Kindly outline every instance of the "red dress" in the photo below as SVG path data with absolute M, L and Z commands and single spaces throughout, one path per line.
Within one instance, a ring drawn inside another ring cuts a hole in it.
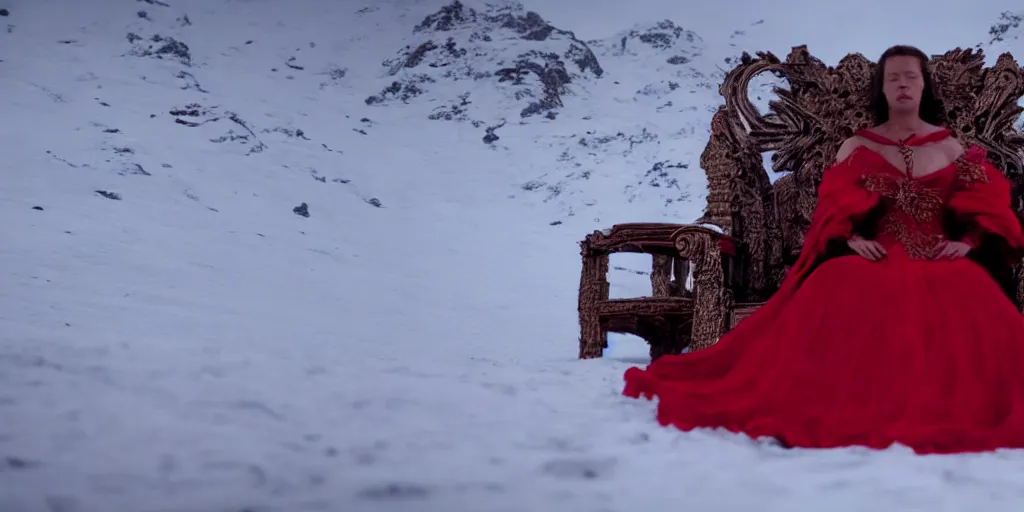
M 921 453 L 982 451 L 1005 447 L 1024 447 L 1024 318 L 986 268 L 969 258 L 933 261 L 928 255 L 949 231 L 942 218 L 955 218 L 966 228 L 969 239 L 984 246 L 1001 247 L 1006 266 L 1024 247 L 1020 224 L 1010 208 L 1010 184 L 986 159 L 985 151 L 973 145 L 955 164 L 916 179 L 873 150 L 863 146 L 825 173 L 819 191 L 819 201 L 801 255 L 780 289 L 770 301 L 705 351 L 662 357 L 644 369 L 634 367 L 625 372 L 625 396 L 658 398 L 658 422 L 685 430 L 701 427 L 720 427 L 754 437 L 771 436 L 787 446 L 821 448 L 855 445 L 883 448 L 899 442 Z M 828 249 L 863 228 L 873 222 L 875 239 L 887 247 L 887 257 L 875 263 L 854 254 L 828 258 Z M 950 136 L 947 130 L 903 142 L 907 147 L 935 142 Z M 864 131 L 862 135 L 884 145 L 898 143 Z

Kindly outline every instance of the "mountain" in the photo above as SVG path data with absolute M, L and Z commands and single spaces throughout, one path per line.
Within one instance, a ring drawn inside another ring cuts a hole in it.
M 989 30 L 989 38 L 986 42 L 980 43 L 976 46 L 984 50 L 990 60 L 1005 52 L 1011 52 L 1019 62 L 1024 62 L 1024 28 L 1024 11 L 1003 11 Z M 1024 131 L 1024 115 L 1018 124 L 1018 129 Z M 1019 105 L 1024 106 L 1024 99 L 1022 99 Z
M 602 361 L 576 361 L 578 238 L 615 222 L 695 219 L 703 207 L 705 180 L 699 164 L 722 73 L 773 26 L 755 22 L 727 34 L 703 33 L 685 19 L 653 20 L 597 40 L 585 40 L 516 4 L 411 0 L 357 3 L 328 0 L 148 0 L 109 2 L 7 0 L 0 8 L 0 150 L 0 472 L 0 511 L 58 511 L 619 510 L 682 508 L 701 510 L 817 510 L 824 503 L 896 510 L 949 507 L 1016 510 L 1018 459 L 1013 453 L 923 460 L 899 449 L 869 454 L 855 449 L 806 454 L 717 432 L 678 433 L 653 422 L 653 404 L 620 397 L 624 368 L 645 362 L 646 347 L 618 336 Z M 612 294 L 648 293 L 647 263 L 614 258 Z M 761 101 L 768 99 L 768 78 L 756 85 Z
M 490 5 L 478 10 L 456 1 L 418 22 L 395 55 L 380 62 L 388 81 L 364 103 L 383 110 L 400 104 L 403 113 L 435 121 L 464 123 L 478 130 L 482 142 L 492 151 L 514 159 L 524 171 L 510 194 L 547 207 L 555 226 L 577 215 L 597 224 L 611 212 L 635 211 L 635 218 L 667 217 L 685 221 L 698 217 L 704 177 L 696 166 L 707 137 L 710 114 L 718 103 L 716 86 L 723 60 L 706 54 L 706 44 L 698 35 L 666 21 L 635 27 L 605 40 L 581 41 L 570 31 L 551 25 L 540 15 L 513 3 Z
M 1004 11 L 1000 16 L 996 23 L 992 25 L 989 31 L 990 39 L 987 44 L 1004 43 L 1010 43 L 1016 41 L 1020 41 L 1024 35 L 1024 28 L 1021 27 L 1024 25 L 1024 11 L 1018 12 Z
M 449 91 L 463 87 L 470 89 L 458 94 L 458 102 L 434 109 L 428 119 L 466 120 L 472 92 L 483 93 L 498 92 L 499 98 L 483 97 L 485 103 L 511 110 L 521 107 L 518 118 L 542 115 L 553 120 L 571 83 L 602 77 L 603 70 L 591 50 L 570 32 L 553 27 L 536 13 L 527 11 L 519 4 L 491 6 L 479 13 L 457 0 L 430 15 L 413 28 L 413 42 L 382 64 L 396 80 L 381 92 L 366 99 L 368 106 L 399 100 L 406 102 L 432 88 L 430 84 L 438 84 L 437 89 Z M 469 81 L 466 86 L 452 82 Z

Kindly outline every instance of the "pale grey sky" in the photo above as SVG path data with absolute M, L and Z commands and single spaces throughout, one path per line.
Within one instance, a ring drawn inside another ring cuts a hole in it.
M 539 13 L 558 27 L 574 31 L 582 40 L 608 37 L 637 23 L 669 19 L 710 39 L 716 34 L 726 35 L 738 29 L 744 29 L 759 18 L 767 21 L 754 37 L 762 47 L 757 50 L 770 50 L 783 58 L 794 45 L 807 44 L 812 54 L 833 66 L 846 53 L 860 52 L 874 61 L 886 47 L 896 44 L 913 44 L 928 53 L 940 53 L 958 46 L 971 47 L 987 39 L 988 30 L 1003 11 L 1021 11 L 1024 7 L 1022 0 L 984 0 L 973 5 L 963 1 L 939 0 L 859 0 L 855 2 L 837 2 L 802 0 L 714 0 L 710 1 L 632 0 L 595 0 L 558 2 L 551 0 L 521 0 L 526 7 Z

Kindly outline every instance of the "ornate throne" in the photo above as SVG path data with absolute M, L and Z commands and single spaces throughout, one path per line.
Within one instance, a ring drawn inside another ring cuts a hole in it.
M 874 63 L 859 54 L 846 55 L 835 68 L 827 66 L 800 45 L 783 62 L 771 53 L 745 54 L 737 67 L 728 73 L 720 90 L 726 102 L 713 116 L 710 139 L 700 161 L 708 180 L 707 206 L 697 225 L 657 224 L 624 224 L 590 234 L 580 243 L 583 260 L 579 294 L 580 358 L 601 357 L 609 331 L 638 335 L 650 343 L 652 360 L 665 354 L 706 348 L 767 300 L 778 288 L 788 267 L 798 256 L 817 201 L 817 187 L 842 142 L 856 131 L 872 124 L 867 95 Z M 938 94 L 946 106 L 946 124 L 963 142 L 981 145 L 1013 184 L 1012 199 L 1016 212 L 1024 214 L 1024 127 L 1017 124 L 1024 107 L 1017 105 L 1024 95 L 1024 69 L 1006 52 L 992 67 L 985 67 L 982 51 L 956 49 L 930 59 Z M 614 252 L 648 252 L 653 258 L 651 276 L 652 296 L 628 299 L 609 299 L 608 258 Z M 768 113 L 760 113 L 747 96 L 750 80 L 765 71 L 787 78 L 789 89 L 779 89 Z M 1018 263 L 1011 283 L 1005 283 L 1019 306 L 1024 303 L 1024 264 Z M 784 175 L 772 184 L 762 164 L 762 152 L 773 151 L 773 169 Z

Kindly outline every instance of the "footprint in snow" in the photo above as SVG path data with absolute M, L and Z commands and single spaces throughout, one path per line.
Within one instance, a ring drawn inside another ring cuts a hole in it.
M 616 464 L 616 459 L 563 458 L 550 460 L 542 466 L 542 471 L 547 474 L 559 479 L 582 480 L 594 480 L 610 476 Z
M 357 493 L 358 497 L 365 500 L 382 501 L 413 500 L 427 498 L 431 492 L 426 488 L 415 484 L 403 483 L 387 483 L 364 488 Z

